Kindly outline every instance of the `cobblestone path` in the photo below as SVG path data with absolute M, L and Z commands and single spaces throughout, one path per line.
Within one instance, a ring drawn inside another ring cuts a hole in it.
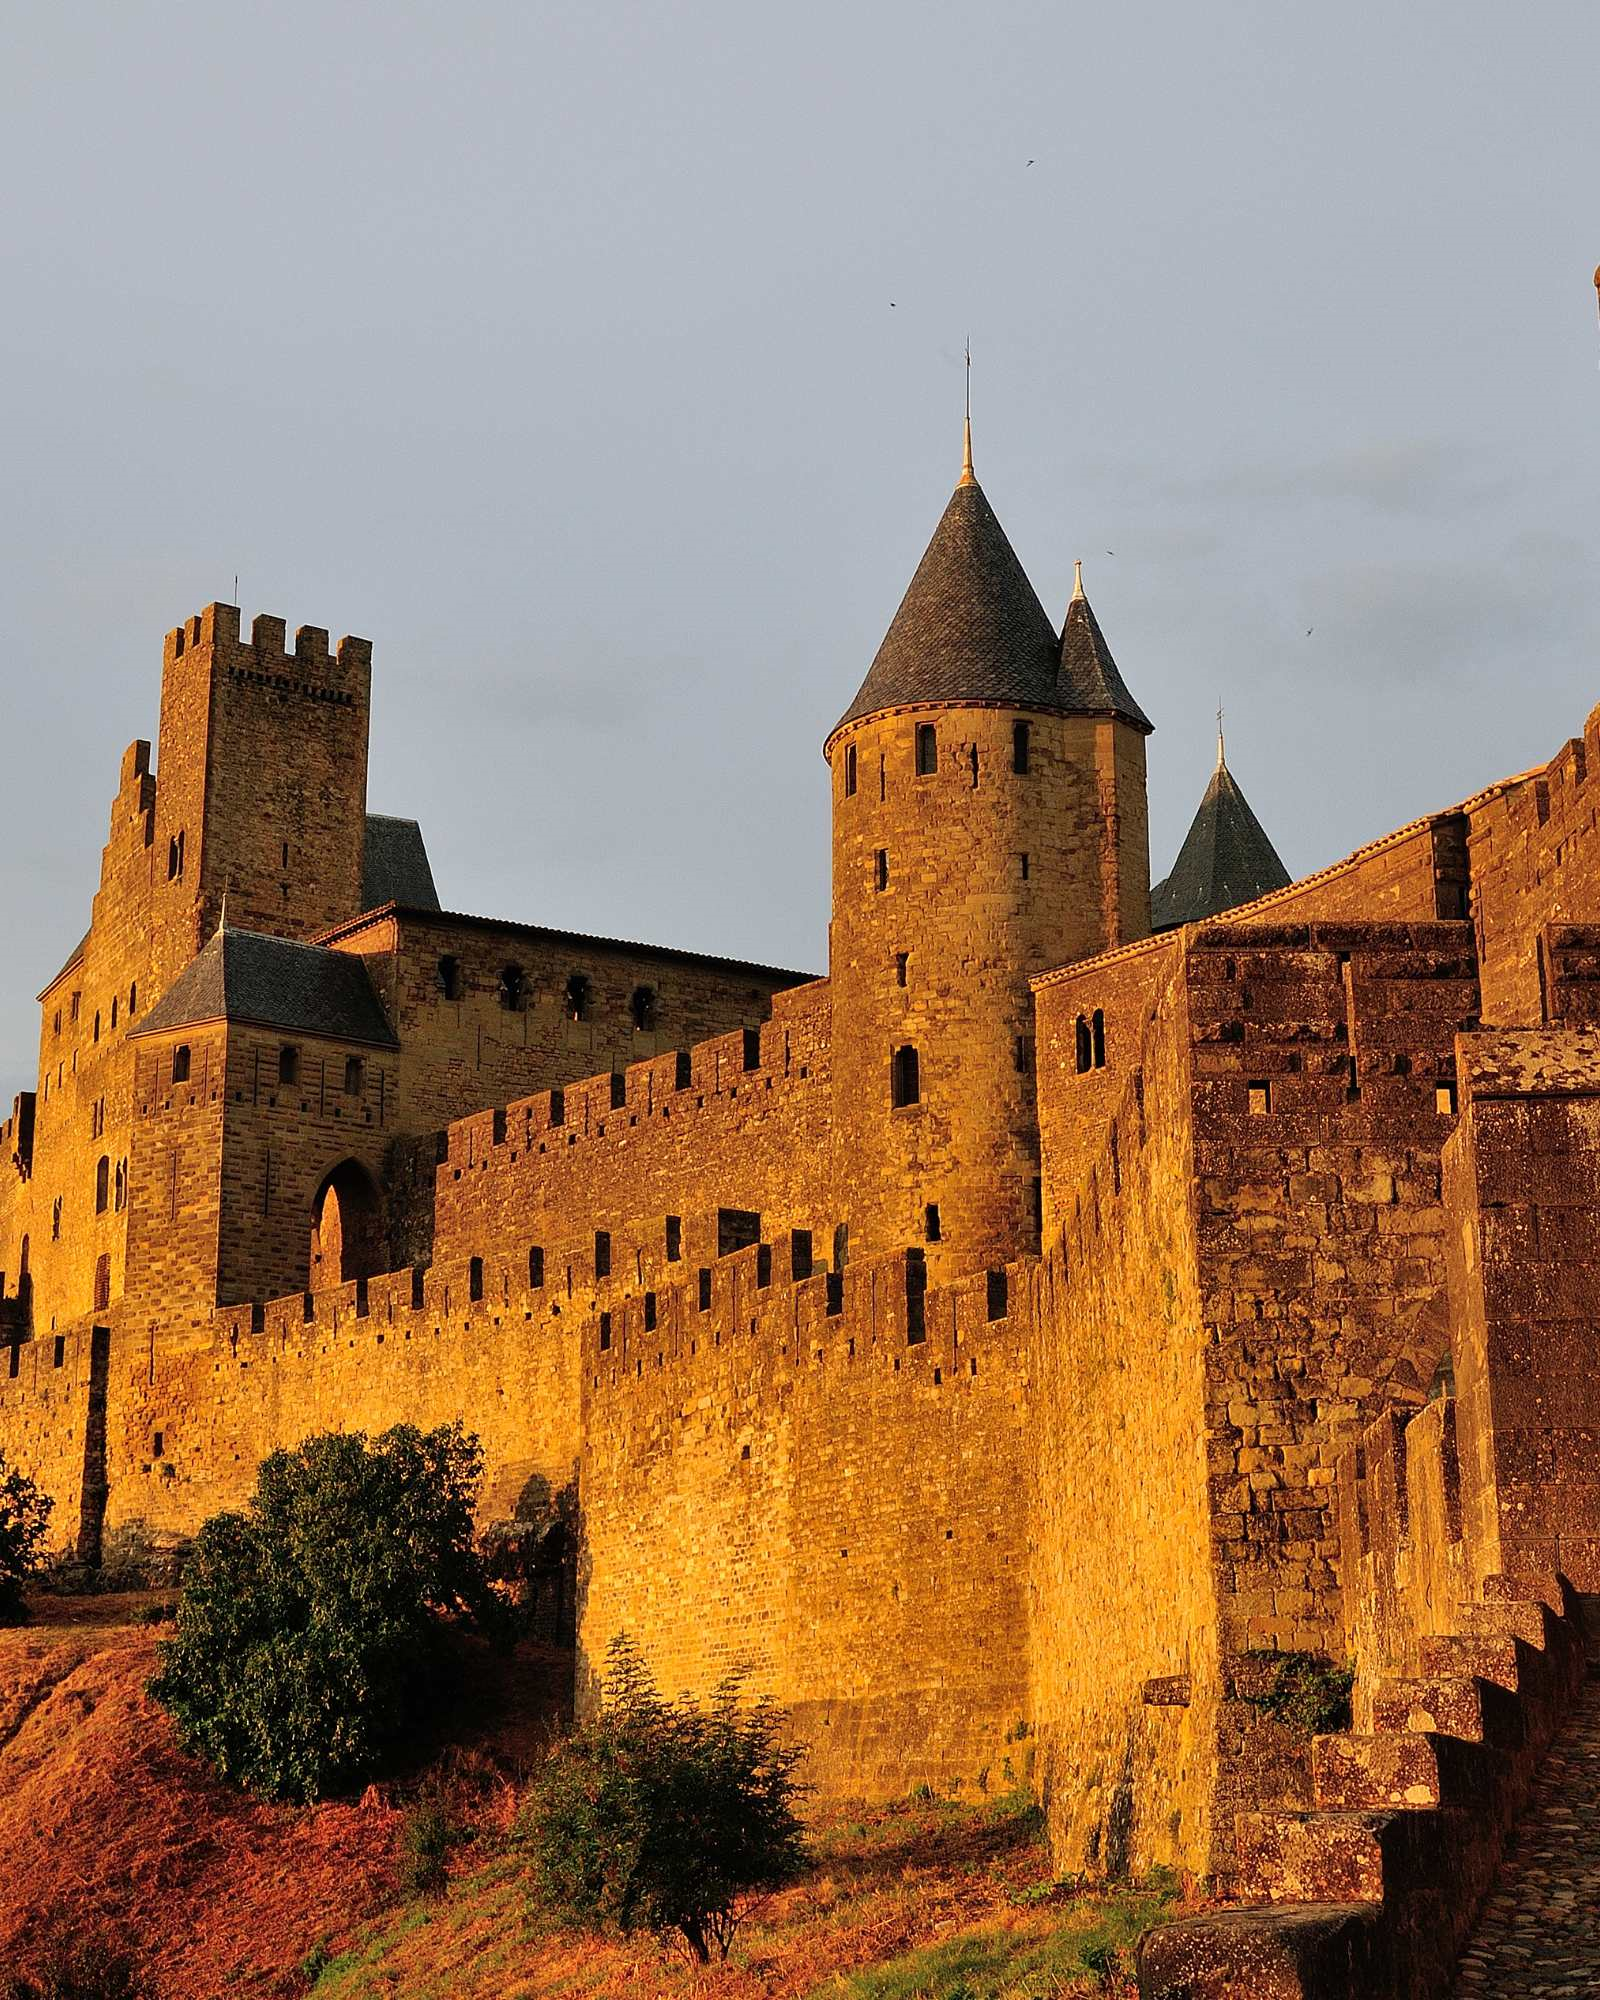
M 1600 1678 L 1588 1678 L 1575 1711 L 1551 1747 L 1473 1935 L 1464 1952 L 1453 1991 L 1457 2000 L 1594 2000 L 1600 1995 Z

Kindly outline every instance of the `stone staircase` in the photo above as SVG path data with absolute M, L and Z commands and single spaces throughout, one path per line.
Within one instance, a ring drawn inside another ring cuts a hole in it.
M 1542 1759 L 1583 1685 L 1586 1652 L 1570 1598 L 1559 1616 L 1541 1601 L 1498 1595 L 1460 1608 L 1459 1634 L 1423 1640 L 1418 1675 L 1381 1682 L 1372 1693 L 1369 1731 L 1316 1738 L 1313 1747 L 1314 1806 L 1240 1814 L 1236 1877 L 1261 1903 L 1181 1921 L 1150 1933 L 1140 1950 L 1139 1987 L 1144 2000 L 1435 2000 L 1443 1993 Z

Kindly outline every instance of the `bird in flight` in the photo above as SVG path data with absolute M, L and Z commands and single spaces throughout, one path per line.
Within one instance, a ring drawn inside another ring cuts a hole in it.
M 1034 159 L 1029 159 L 1025 164 L 1029 167 L 1036 163 Z
M 1106 552 L 1108 556 L 1115 556 L 1116 552 L 1108 549 L 1104 552 Z
M 1311 636 L 1314 630 L 1314 627 L 1306 629 L 1306 636 Z

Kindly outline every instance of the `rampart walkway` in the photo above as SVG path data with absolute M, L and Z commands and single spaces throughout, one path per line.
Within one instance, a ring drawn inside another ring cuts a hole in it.
M 1455 2000 L 1590 2000 L 1600 1995 L 1600 1678 L 1591 1673 L 1573 1714 L 1552 1745 L 1525 1812 L 1512 1837 L 1500 1875 L 1462 1957 L 1454 1990 Z

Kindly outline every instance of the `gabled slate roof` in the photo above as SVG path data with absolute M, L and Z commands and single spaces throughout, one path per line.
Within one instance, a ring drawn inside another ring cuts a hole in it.
M 1086 599 L 1076 594 L 1059 639 L 981 487 L 968 470 L 954 491 L 856 698 L 829 736 L 861 717 L 889 709 L 934 703 L 980 703 L 1072 714 L 1109 714 L 1124 718 L 1148 733 L 1152 726 L 1129 694 Z
M 1266 833 L 1228 770 L 1219 744 L 1218 764 L 1170 874 L 1151 890 L 1151 928 L 1161 930 L 1215 916 L 1289 884 L 1291 878 Z
M 368 813 L 365 820 L 362 902 L 364 912 L 393 902 L 421 909 L 439 909 L 439 900 L 419 823 L 414 819 Z
M 246 1023 L 286 1031 L 383 1046 L 399 1046 L 361 958 L 354 954 L 236 929 L 221 929 L 214 936 L 131 1033 L 130 1038 L 220 1021 Z
M 1079 581 L 1069 604 L 1060 644 L 1059 690 L 1063 706 L 1075 712 L 1109 713 L 1126 720 L 1148 734 L 1154 728 L 1125 685 L 1093 611 Z

